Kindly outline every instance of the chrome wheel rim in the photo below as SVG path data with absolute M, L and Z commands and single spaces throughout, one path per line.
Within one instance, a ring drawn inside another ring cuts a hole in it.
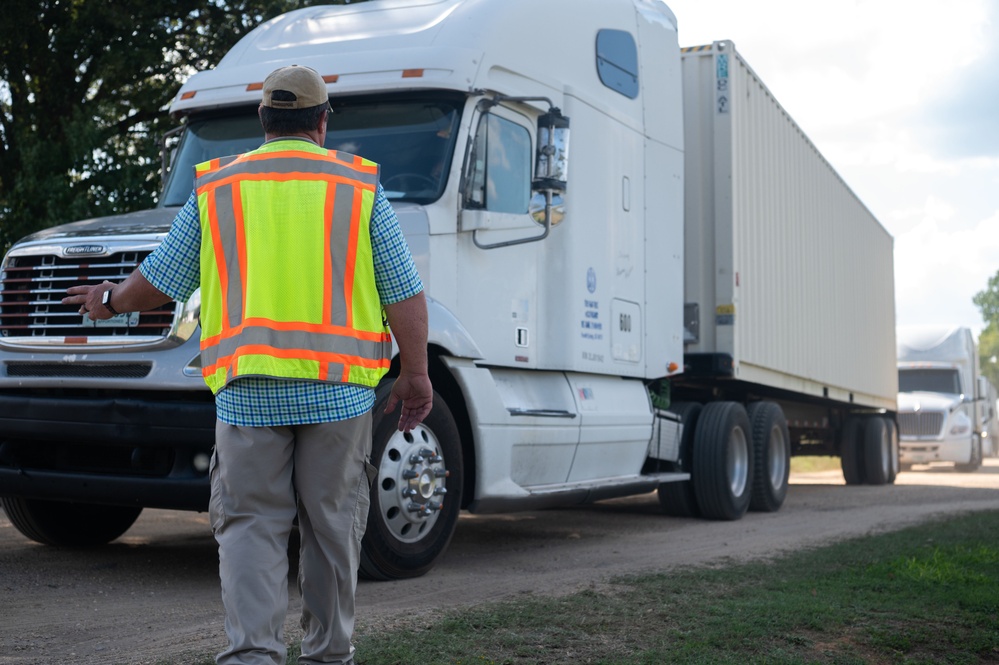
M 432 431 L 422 425 L 408 433 L 395 432 L 386 444 L 380 461 L 377 487 L 381 520 L 395 539 L 405 543 L 417 542 L 427 535 L 439 519 L 447 491 L 446 480 L 449 475 L 439 442 Z

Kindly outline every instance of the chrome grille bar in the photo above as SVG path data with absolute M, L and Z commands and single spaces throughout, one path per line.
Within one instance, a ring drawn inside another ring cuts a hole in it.
M 911 437 L 936 437 L 940 436 L 944 423 L 944 414 L 940 412 L 927 412 L 921 411 L 910 413 L 898 413 L 898 419 L 901 435 Z
M 151 251 L 130 250 L 82 259 L 51 254 L 29 254 L 9 256 L 0 273 L 0 338 L 12 342 L 33 338 L 47 343 L 58 342 L 60 338 L 69 338 L 77 345 L 81 339 L 120 338 L 124 344 L 128 337 L 141 337 L 145 339 L 169 336 L 178 307 L 173 303 L 139 313 L 138 324 L 130 325 L 96 327 L 84 325 L 84 318 L 75 307 L 61 304 L 67 287 L 77 284 L 97 285 L 104 281 L 119 282 L 125 279 Z

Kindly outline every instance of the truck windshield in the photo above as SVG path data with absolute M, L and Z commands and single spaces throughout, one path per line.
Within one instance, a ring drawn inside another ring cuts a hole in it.
M 440 197 L 446 183 L 465 96 L 441 93 L 418 98 L 378 97 L 331 98 L 333 113 L 329 122 L 325 147 L 356 154 L 381 164 L 380 180 L 389 199 L 428 204 Z M 195 116 L 191 118 L 173 160 L 161 206 L 181 206 L 188 200 L 193 187 L 193 173 L 195 164 L 218 157 L 240 154 L 257 148 L 264 140 L 255 107 L 241 109 L 240 113 Z
M 904 369 L 898 371 L 899 379 L 899 392 L 907 393 L 912 392 L 928 392 L 954 394 L 962 394 L 959 375 L 957 369 Z

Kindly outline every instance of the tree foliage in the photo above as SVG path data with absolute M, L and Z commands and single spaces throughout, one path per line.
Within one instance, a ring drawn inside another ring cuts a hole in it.
M 989 279 L 987 288 L 977 293 L 973 298 L 973 302 L 980 310 L 986 325 L 979 338 L 979 346 L 980 364 L 982 372 L 994 386 L 999 387 L 999 271 Z
M 194 71 L 214 66 L 238 39 L 263 21 L 285 11 L 316 3 L 312 0 L 78 0 L 7 0 L 0 15 L 0 250 L 30 231 L 66 221 L 145 208 L 155 204 L 159 188 L 159 138 L 175 124 L 165 110 L 183 80 Z M 333 4 L 345 4 L 351 0 L 325 0 Z
M 993 385 L 999 388 L 999 326 L 993 324 L 986 327 L 982 332 L 979 339 L 979 351 L 981 372 Z

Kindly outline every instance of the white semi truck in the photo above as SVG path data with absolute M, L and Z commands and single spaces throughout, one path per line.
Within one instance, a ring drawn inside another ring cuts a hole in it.
M 430 369 L 436 393 L 433 411 L 422 427 L 403 436 L 375 406 L 373 461 L 377 469 L 361 573 L 374 579 L 422 575 L 439 558 L 455 530 L 460 510 L 491 513 L 580 503 L 656 490 L 666 513 L 738 520 L 747 509 L 776 511 L 785 499 L 792 453 L 841 455 L 847 483 L 892 483 L 897 469 L 895 337 L 892 239 L 786 113 L 729 41 L 681 50 L 674 15 L 660 0 L 377 0 L 358 4 L 302 9 L 268 21 L 240 41 L 213 70 L 196 74 L 180 89 L 170 109 L 184 126 L 158 209 L 74 223 L 38 232 L 15 245 L 4 260 L 0 320 L 0 497 L 15 528 L 40 543 L 102 543 L 124 533 L 145 506 L 205 510 L 215 408 L 200 376 L 197 299 L 94 324 L 58 301 L 69 284 L 121 279 L 158 245 L 191 190 L 194 163 L 255 148 L 262 139 L 256 113 L 263 78 L 277 66 L 295 63 L 316 68 L 328 83 L 333 111 L 327 145 L 375 160 L 430 295 Z
M 979 374 L 979 359 L 972 331 L 965 327 L 911 326 L 900 328 L 897 333 L 899 386 L 898 407 L 898 421 L 900 428 L 900 463 L 908 467 L 915 463 L 954 462 L 957 469 L 963 471 L 976 471 L 982 464 L 983 451 L 991 452 L 987 434 L 988 397 L 981 392 L 987 384 Z

